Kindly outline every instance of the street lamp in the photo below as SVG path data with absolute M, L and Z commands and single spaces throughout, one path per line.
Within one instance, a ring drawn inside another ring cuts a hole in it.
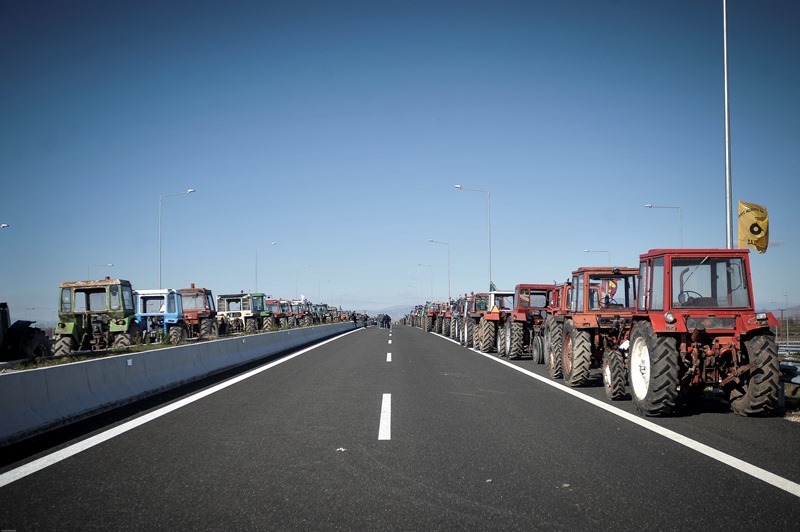
M 430 285 L 431 297 L 431 301 L 433 301 L 433 268 L 431 265 L 423 264 L 418 264 L 418 266 L 430 268 L 430 274 L 431 280 Z
M 678 211 L 680 232 L 680 247 L 683 248 L 682 212 L 681 207 L 679 206 L 661 206 L 650 204 L 645 204 L 643 207 L 653 209 L 675 209 Z
M 788 345 L 789 339 L 789 327 L 788 322 L 789 324 L 788 311 L 788 295 L 784 293 L 785 301 L 786 314 L 785 317 L 785 327 L 786 341 Z
M 455 188 L 461 190 L 480 192 L 485 192 L 487 195 L 487 212 L 488 218 L 487 222 L 488 228 L 488 262 L 489 284 L 489 290 L 493 290 L 492 283 L 492 258 L 491 235 L 491 195 L 490 191 L 485 190 L 468 188 L 464 187 L 460 184 L 454 184 Z
M 261 247 L 265 247 L 266 245 L 267 244 L 263 244 L 256 247 L 255 252 L 255 292 L 258 292 L 257 284 L 258 282 L 258 251 Z M 269 245 L 273 246 L 277 244 L 277 243 L 278 242 L 274 241 Z
M 445 245 L 447 246 L 448 258 L 448 301 L 452 300 L 451 299 L 451 270 L 450 251 L 450 247 L 449 243 L 438 241 L 431 239 L 427 239 L 431 243 Z
M 309 264 L 303 267 L 298 267 L 296 270 L 296 284 L 295 299 L 299 299 L 299 293 L 298 289 L 299 279 L 299 271 L 305 268 L 311 268 L 311 264 Z
M 87 266 L 87 280 L 91 279 L 90 269 L 93 267 L 98 268 L 109 268 L 114 266 L 114 264 L 110 263 L 106 263 L 108 264 L 95 265 L 91 265 Z
M 195 189 L 190 188 L 183 192 L 165 194 L 159 195 L 159 212 L 158 235 L 158 288 L 160 289 L 162 285 L 161 282 L 162 279 L 161 274 L 161 258 L 162 254 L 161 237 L 162 232 L 161 228 L 162 224 L 163 202 L 164 197 L 174 196 L 195 193 Z
M 611 263 L 611 256 L 610 251 L 606 250 L 594 250 L 584 249 L 586 250 L 582 250 L 586 253 L 607 253 L 608 255 L 608 264 L 610 267 Z
M 10 227 L 10 225 L 5 223 L 1 223 L 3 224 L 0 224 L 0 229 L 5 229 Z

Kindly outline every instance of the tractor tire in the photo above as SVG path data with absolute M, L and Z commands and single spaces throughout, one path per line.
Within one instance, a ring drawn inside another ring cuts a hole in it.
M 442 323 L 442 335 L 446 337 L 450 337 L 450 332 L 451 320 L 445 318 Z
M 566 320 L 564 327 L 564 333 L 562 351 L 563 377 L 566 384 L 572 387 L 585 385 L 588 380 L 591 366 L 591 338 L 588 331 L 575 328 L 573 320 Z
M 646 416 L 656 416 L 669 415 L 674 412 L 678 396 L 679 382 L 679 357 L 674 338 L 666 335 L 657 335 L 648 321 L 636 322 L 632 330 L 628 377 L 632 400 L 637 411 Z
M 25 332 L 20 347 L 20 356 L 33 360 L 51 356 L 51 351 L 49 341 L 44 333 L 41 329 L 29 327 Z
M 313 320 L 311 315 L 304 315 L 302 319 L 301 326 L 304 327 L 309 327 L 313 324 Z
M 505 325 L 498 325 L 496 339 L 496 350 L 498 357 L 502 357 L 506 356 L 506 337 L 507 333 Z
M 509 323 L 507 331 L 506 342 L 506 353 L 509 359 L 517 359 L 521 356 L 523 345 L 524 328 L 522 323 L 509 318 L 507 323 Z
M 268 332 L 272 330 L 275 326 L 275 320 L 273 316 L 266 316 L 263 320 L 262 327 L 262 331 Z
M 431 332 L 433 327 L 432 320 L 433 319 L 429 316 L 425 316 L 424 321 L 424 331 L 427 332 Z
M 626 395 L 627 374 L 626 376 L 624 358 L 621 352 L 617 350 L 609 350 L 604 354 L 602 372 L 603 376 L 603 380 L 606 396 L 610 400 L 615 401 L 625 399 Z
M 185 343 L 187 338 L 187 331 L 184 325 L 180 324 L 172 327 L 169 331 L 169 343 L 172 345 L 179 345 Z
M 777 403 L 781 372 L 777 346 L 774 335 L 770 333 L 753 334 L 743 342 L 746 355 L 750 365 L 749 378 L 729 389 L 728 395 L 731 408 L 736 415 L 749 416 L 763 415 L 772 411 Z
M 547 316 L 545 323 L 544 339 L 546 362 L 551 379 L 561 379 L 563 374 L 562 359 L 563 325 L 557 322 L 553 316 Z
M 457 322 L 456 318 L 451 318 L 450 323 L 449 330 L 450 332 L 449 337 L 452 339 L 457 339 L 457 332 L 458 334 L 457 326 Z
M 201 321 L 200 326 L 200 340 L 214 340 L 218 338 L 219 334 L 219 330 L 218 325 L 215 319 L 211 318 L 206 318 Z
M 142 341 L 142 335 L 140 327 L 136 323 L 132 323 L 129 327 L 128 331 L 124 333 L 120 333 L 116 334 L 112 342 L 112 348 L 118 348 L 129 347 L 133 345 L 140 345 Z
M 256 322 L 254 319 L 248 319 L 245 321 L 245 325 L 244 332 L 248 335 L 257 333 L 258 329 Z
M 494 350 L 496 341 L 496 332 L 494 323 L 481 317 L 480 326 L 480 343 L 479 350 L 484 353 L 489 353 Z
M 542 336 L 534 336 L 531 341 L 532 345 L 532 361 L 536 364 L 541 364 L 545 361 L 545 357 L 544 340 Z
M 465 346 L 471 348 L 475 347 L 475 322 L 470 318 L 465 319 L 465 332 L 464 330 Z
M 60 335 L 57 339 L 55 345 L 54 352 L 54 356 L 69 356 L 74 348 L 74 338 L 70 335 Z

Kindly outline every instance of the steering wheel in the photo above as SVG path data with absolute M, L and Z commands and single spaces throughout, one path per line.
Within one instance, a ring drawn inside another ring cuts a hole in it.
M 698 298 L 705 297 L 700 294 L 694 291 L 683 291 L 678 294 L 678 300 L 681 305 L 684 305 L 695 298 L 694 295 Z
M 618 304 L 615 299 L 610 297 L 606 297 L 601 300 L 601 307 L 606 308 L 611 306 L 612 305 L 618 305 Z

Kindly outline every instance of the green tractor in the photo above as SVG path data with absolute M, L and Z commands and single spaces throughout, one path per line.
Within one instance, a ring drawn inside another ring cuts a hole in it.
M 67 282 L 61 283 L 58 311 L 58 321 L 55 331 L 56 342 L 54 352 L 55 356 L 67 356 L 73 351 L 90 350 L 94 351 L 128 346 L 141 343 L 142 337 L 141 330 L 136 321 L 136 311 L 131 283 L 127 280 L 106 278 L 102 280 Z

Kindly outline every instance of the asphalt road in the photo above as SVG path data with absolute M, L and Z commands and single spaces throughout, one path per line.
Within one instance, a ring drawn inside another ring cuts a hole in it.
M 800 505 L 800 462 L 796 458 L 800 425 L 777 417 L 753 419 L 731 415 L 722 401 L 710 399 L 672 419 L 643 420 L 634 414 L 631 402 L 606 402 L 600 383 L 575 392 L 547 379 L 544 367 L 525 360 L 512 364 L 466 349 L 446 339 L 409 327 L 397 326 L 392 330 L 360 329 L 312 349 L 133 416 L 0 468 L 0 529 L 5 530 L 523 530 L 603 529 L 608 530 L 797 530 Z M 73 455 L 77 444 L 87 448 Z

